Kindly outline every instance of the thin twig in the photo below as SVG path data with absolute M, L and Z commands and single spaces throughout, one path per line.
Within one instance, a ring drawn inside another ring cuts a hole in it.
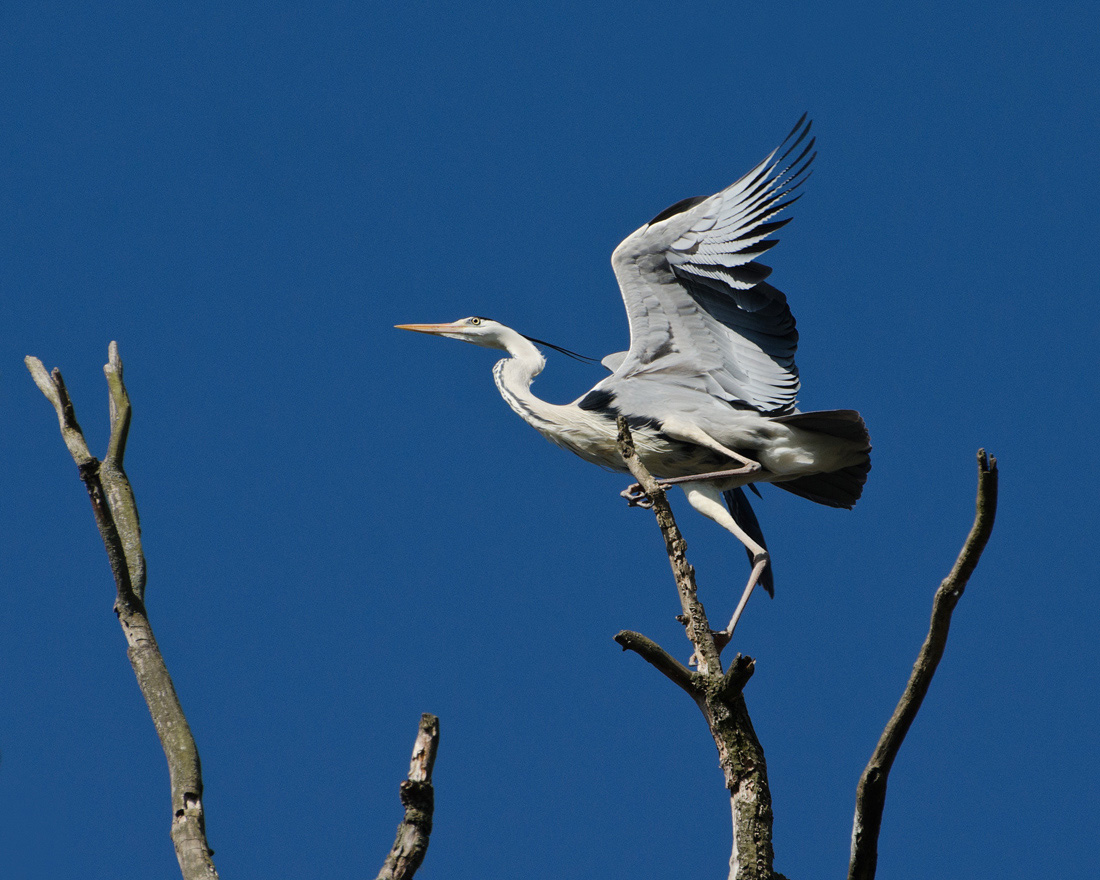
M 48 373 L 38 358 L 28 357 L 25 361 L 34 380 L 57 412 L 62 436 L 78 468 L 92 504 L 94 516 L 107 552 L 116 585 L 115 610 L 128 644 L 127 654 L 165 752 L 170 774 L 172 817 L 171 834 L 184 880 L 216 880 L 217 875 L 206 838 L 202 798 L 203 788 L 198 751 L 148 619 L 144 604 L 145 568 L 136 503 L 122 466 L 131 407 L 122 380 L 122 365 L 112 341 L 106 370 L 110 393 L 111 437 L 107 459 L 102 463 L 90 453 L 59 370 Z
M 73 407 L 59 370 L 55 370 L 51 373 L 47 372 L 41 360 L 29 355 L 25 361 L 35 383 L 55 408 L 59 421 L 61 433 L 64 441 L 79 468 L 93 458 L 87 445 L 79 425 L 76 421 Z
M 919 710 L 946 646 L 952 613 L 976 567 L 993 529 L 997 503 L 998 473 L 996 459 L 987 456 L 984 449 L 978 451 L 978 485 L 975 520 L 964 545 L 948 577 L 942 582 L 935 595 L 929 632 L 921 648 L 904 692 L 878 743 L 857 787 L 856 808 L 853 827 L 849 880 L 874 880 L 877 864 L 877 845 L 885 802 L 888 775 L 904 739 Z
M 393 847 L 376 880 L 407 880 L 413 876 L 423 861 L 428 846 L 432 825 L 434 805 L 434 793 L 431 778 L 440 736 L 439 720 L 436 716 L 426 713 L 421 716 L 418 734 L 414 745 L 408 779 L 402 782 L 400 788 L 400 799 L 405 808 L 405 815 L 398 827 Z

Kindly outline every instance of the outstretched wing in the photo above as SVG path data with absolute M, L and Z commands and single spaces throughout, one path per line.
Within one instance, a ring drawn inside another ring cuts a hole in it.
M 623 295 L 630 327 L 630 349 L 611 375 L 601 383 L 610 389 L 623 379 L 650 379 L 697 390 L 771 414 L 793 411 L 800 383 L 794 361 L 798 335 L 784 294 L 764 281 L 771 270 L 754 260 L 778 242 L 768 237 L 791 219 L 772 219 L 800 196 L 791 194 L 808 176 L 815 143 L 804 115 L 782 144 L 740 180 L 713 196 L 687 199 L 664 211 L 621 243 L 612 256 L 612 264 Z

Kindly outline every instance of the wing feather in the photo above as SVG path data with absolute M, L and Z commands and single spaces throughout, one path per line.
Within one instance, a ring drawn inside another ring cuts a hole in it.
M 624 297 L 631 333 L 630 349 L 603 384 L 609 388 L 624 379 L 652 379 L 698 390 L 769 413 L 793 412 L 799 387 L 794 357 L 799 336 L 784 294 L 764 281 L 772 271 L 755 260 L 778 242 L 770 237 L 791 219 L 773 219 L 801 196 L 794 192 L 808 177 L 815 154 L 810 122 L 803 116 L 784 142 L 739 180 L 712 197 L 681 200 L 627 238 L 616 250 L 611 260 Z

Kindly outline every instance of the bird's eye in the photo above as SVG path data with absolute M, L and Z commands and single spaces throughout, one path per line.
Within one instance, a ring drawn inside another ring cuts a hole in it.
M 476 317 L 469 319 L 469 323 L 473 325 L 477 325 L 481 324 L 481 319 Z

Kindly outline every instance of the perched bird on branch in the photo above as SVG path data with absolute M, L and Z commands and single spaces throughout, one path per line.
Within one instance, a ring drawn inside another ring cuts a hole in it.
M 815 154 L 805 115 L 778 148 L 738 181 L 715 195 L 685 199 L 666 209 L 627 238 L 613 251 L 612 262 L 625 305 L 630 329 L 630 347 L 601 361 L 612 373 L 571 404 L 554 405 L 537 398 L 529 388 L 546 363 L 536 343 L 576 356 L 573 352 L 523 335 L 491 319 L 475 316 L 444 324 L 405 324 L 399 328 L 451 338 L 508 352 L 492 369 L 496 385 L 511 408 L 546 438 L 592 463 L 618 471 L 628 470 L 617 447 L 617 416 L 626 417 L 641 462 L 664 485 L 680 484 L 692 507 L 733 533 L 748 551 L 753 571 L 724 635 L 730 636 L 756 584 L 773 594 L 773 581 L 763 534 L 741 486 L 764 482 L 824 505 L 850 509 L 860 497 L 870 466 L 870 439 L 860 414 L 851 410 L 800 412 L 795 405 L 800 383 L 794 360 L 798 336 L 785 295 L 765 281 L 772 270 L 755 260 L 778 242 L 770 237 L 791 219 L 773 219 L 799 197 L 792 194 L 806 179 Z M 631 503 L 646 503 L 645 495 L 635 486 L 623 493 Z

